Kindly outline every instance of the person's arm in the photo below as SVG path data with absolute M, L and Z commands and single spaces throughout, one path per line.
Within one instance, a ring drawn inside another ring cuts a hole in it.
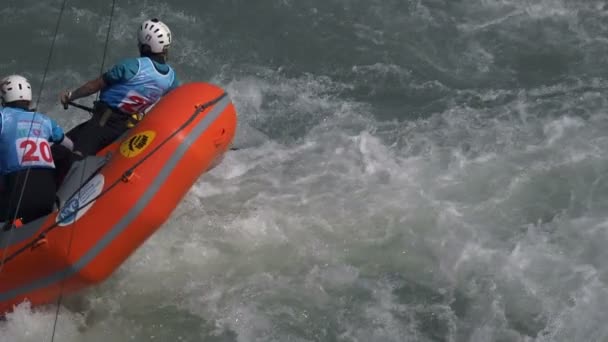
M 61 142 L 59 143 L 71 151 L 79 153 L 77 152 L 79 151 L 74 151 L 74 144 L 72 140 L 68 137 L 64 135 L 64 136 Z
M 108 86 L 119 83 L 125 82 L 132 78 L 138 71 L 139 67 L 138 59 L 132 58 L 131 59 L 127 59 L 115 65 L 101 76 L 86 83 L 77 89 L 71 92 L 67 91 L 62 94 L 61 98 L 61 102 L 66 106 L 68 102 L 73 100 L 91 95 L 99 91 Z
M 71 151 L 73 151 L 74 147 L 73 141 L 68 137 L 65 134 L 63 130 L 54 120 L 49 118 L 49 119 L 51 123 L 51 135 L 50 140 L 51 142 L 60 144 L 64 146 L 70 150 Z
M 71 101 L 94 94 L 102 89 L 107 85 L 103 77 L 98 77 L 98 78 L 91 80 L 84 84 L 82 86 L 71 92 L 67 91 L 62 94 L 61 101 L 66 106 L 70 100 Z

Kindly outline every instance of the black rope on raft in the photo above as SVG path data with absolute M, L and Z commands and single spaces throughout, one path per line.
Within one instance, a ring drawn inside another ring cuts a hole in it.
M 204 104 L 197 107 L 195 111 L 185 122 L 154 148 L 132 166 L 123 172 L 122 176 L 116 180 L 102 192 L 98 195 L 77 208 L 76 212 L 71 215 L 75 215 L 77 211 L 82 209 L 106 195 L 111 190 L 119 184 L 129 179 L 136 169 L 140 166 L 176 135 L 183 130 L 197 118 L 199 114 L 217 103 L 228 94 L 224 93 L 222 95 Z M 59 226 L 62 221 L 58 221 L 45 229 L 33 240 L 0 261 L 0 265 L 3 265 L 15 259 L 19 255 L 35 246 L 39 241 L 45 238 L 48 233 Z M 71 217 L 69 216 L 63 220 L 69 219 Z M 83 187 L 81 186 L 77 191 L 78 191 Z M 93 177 L 93 174 L 89 179 Z
M 112 0 L 112 5 L 109 17 L 109 21 L 108 28 L 106 34 L 106 38 L 104 46 L 102 60 L 100 68 L 100 74 L 103 72 L 109 41 L 112 25 L 112 21 L 114 13 L 115 5 L 115 0 Z M 55 336 L 57 323 L 59 314 L 59 310 L 63 299 L 64 285 L 64 281 L 61 281 L 59 295 L 57 302 L 55 315 L 52 333 L 51 338 L 51 342 L 53 342 Z M 71 226 L 69 242 L 68 243 L 67 255 L 71 254 L 71 249 L 73 241 L 74 232 L 76 228 L 76 221 L 75 219 Z M 83 170 L 81 174 L 80 185 L 78 192 L 81 190 L 84 185 L 84 171 L 87 167 L 83 167 Z M 78 208 L 73 215 L 77 215 L 78 211 L 82 208 Z M 86 159 L 84 162 L 86 166 Z

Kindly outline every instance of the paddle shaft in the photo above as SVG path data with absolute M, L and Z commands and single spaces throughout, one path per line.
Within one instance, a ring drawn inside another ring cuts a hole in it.
M 76 103 L 72 101 L 69 101 L 68 104 L 70 105 L 78 108 L 89 112 L 91 113 L 93 112 L 93 108 Z M 66 108 L 67 110 L 67 107 Z

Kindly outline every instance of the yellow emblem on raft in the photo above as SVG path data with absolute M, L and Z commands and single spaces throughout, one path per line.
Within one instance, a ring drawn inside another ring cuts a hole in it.
M 124 156 L 128 158 L 134 157 L 138 155 L 150 145 L 154 139 L 156 135 L 155 131 L 148 130 L 136 134 L 130 137 L 121 144 L 120 149 L 120 153 Z

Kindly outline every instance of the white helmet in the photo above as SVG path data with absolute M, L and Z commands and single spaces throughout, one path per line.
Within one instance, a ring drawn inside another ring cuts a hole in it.
M 23 100 L 31 101 L 32 97 L 31 85 L 25 77 L 18 75 L 12 75 L 4 78 L 1 82 L 1 86 L 2 98 L 5 103 L 9 103 L 14 101 Z
M 141 26 L 138 32 L 138 40 L 141 45 L 148 45 L 150 48 L 152 53 L 162 53 L 164 49 L 170 45 L 171 41 L 171 32 L 167 25 L 155 18 L 150 20 L 145 21 Z

